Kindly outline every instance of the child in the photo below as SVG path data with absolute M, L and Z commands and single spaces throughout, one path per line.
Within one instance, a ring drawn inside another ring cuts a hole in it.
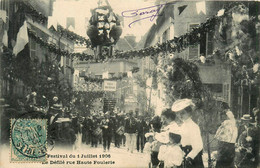
M 152 143 L 152 148 L 151 157 L 152 167 L 155 168 L 157 167 L 159 163 L 158 156 L 159 149 L 161 144 L 160 142 L 156 140 L 156 137 L 155 139 Z M 150 124 L 151 125 L 151 129 L 155 136 L 158 134 L 160 134 L 159 131 L 160 133 L 161 125 L 161 118 L 159 116 L 155 116 L 152 120 Z
M 168 138 L 167 143 L 163 142 L 166 145 L 162 145 L 159 150 L 158 158 L 159 160 L 164 162 L 164 167 L 167 168 L 176 168 L 179 166 L 181 166 L 183 160 L 184 154 L 180 147 L 180 143 L 181 139 L 180 131 L 176 128 L 172 129 L 171 129 L 167 132 L 168 134 Z
M 154 139 L 153 137 L 153 133 L 146 133 L 145 136 L 147 140 L 147 142 L 146 142 L 143 150 L 145 155 L 145 159 L 147 163 L 149 166 L 150 168 L 151 166 L 151 159 L 152 147 Z

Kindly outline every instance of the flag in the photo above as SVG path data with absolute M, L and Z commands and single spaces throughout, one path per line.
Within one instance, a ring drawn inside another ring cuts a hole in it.
M 48 18 L 48 30 L 52 25 L 56 31 L 57 29 L 57 24 L 58 24 L 56 19 L 54 17 L 50 16 Z
M 179 16 L 181 14 L 188 5 L 186 5 L 178 7 L 179 12 Z
M 75 70 L 74 73 L 75 76 L 79 76 L 79 70 Z
M 7 47 L 8 45 L 8 39 L 7 30 L 5 30 L 4 33 L 2 41 L 3 45 Z
M 61 67 L 64 66 L 64 56 L 61 56 L 60 65 Z
M 25 46 L 29 41 L 27 27 L 27 23 L 25 20 L 23 25 L 19 30 L 18 35 L 17 33 L 16 43 L 13 49 L 13 54 L 16 56 L 19 52 L 23 50 Z
M 102 79 L 108 79 L 109 78 L 109 74 L 107 70 L 106 72 L 103 72 L 102 77 Z
M 2 19 L 5 24 L 6 22 L 6 16 L 7 18 L 6 11 L 4 10 L 0 10 L 0 19 Z
M 129 78 L 133 77 L 132 72 L 133 71 L 129 71 L 128 70 L 127 75 Z
M 196 4 L 197 14 L 200 14 L 200 12 L 204 12 L 202 13 L 206 14 L 206 5 L 205 1 L 201 1 L 203 2 L 197 2 Z
M 225 11 L 226 10 L 222 9 L 218 11 L 217 16 L 219 16 L 219 17 L 223 15 Z

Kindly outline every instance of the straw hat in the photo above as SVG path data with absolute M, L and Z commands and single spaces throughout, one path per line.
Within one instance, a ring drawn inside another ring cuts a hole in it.
M 180 127 L 176 127 L 172 128 L 172 126 L 168 131 L 169 133 L 178 134 L 176 135 L 181 135 L 181 131 L 182 132 Z
M 184 109 L 189 106 L 193 106 L 194 107 L 195 105 L 192 101 L 191 99 L 180 99 L 176 101 L 173 103 L 173 104 L 171 108 L 173 112 L 178 112 Z
M 252 118 L 249 114 L 244 114 L 241 118 L 241 120 L 245 121 L 249 121 L 253 119 Z
M 67 122 L 71 122 L 71 119 L 69 118 L 58 118 L 56 121 L 56 123 L 62 123 Z
M 62 110 L 62 105 L 60 104 L 52 104 L 54 105 L 50 108 L 53 110 Z
M 170 141 L 169 138 L 169 132 L 163 132 L 159 133 L 156 133 L 155 135 L 155 139 L 160 142 L 163 143 L 168 143 Z

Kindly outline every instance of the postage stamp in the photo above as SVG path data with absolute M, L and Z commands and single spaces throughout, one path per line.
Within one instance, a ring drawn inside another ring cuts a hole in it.
M 47 120 L 45 119 L 11 119 L 11 125 L 10 146 L 11 150 L 10 155 L 11 162 L 46 162 L 47 156 L 46 158 L 47 148 Z

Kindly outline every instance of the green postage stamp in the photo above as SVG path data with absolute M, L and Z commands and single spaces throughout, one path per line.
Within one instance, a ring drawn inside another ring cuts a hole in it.
M 11 125 L 10 146 L 11 150 L 10 152 L 11 162 L 46 162 L 47 144 L 47 120 L 45 119 L 11 119 Z

